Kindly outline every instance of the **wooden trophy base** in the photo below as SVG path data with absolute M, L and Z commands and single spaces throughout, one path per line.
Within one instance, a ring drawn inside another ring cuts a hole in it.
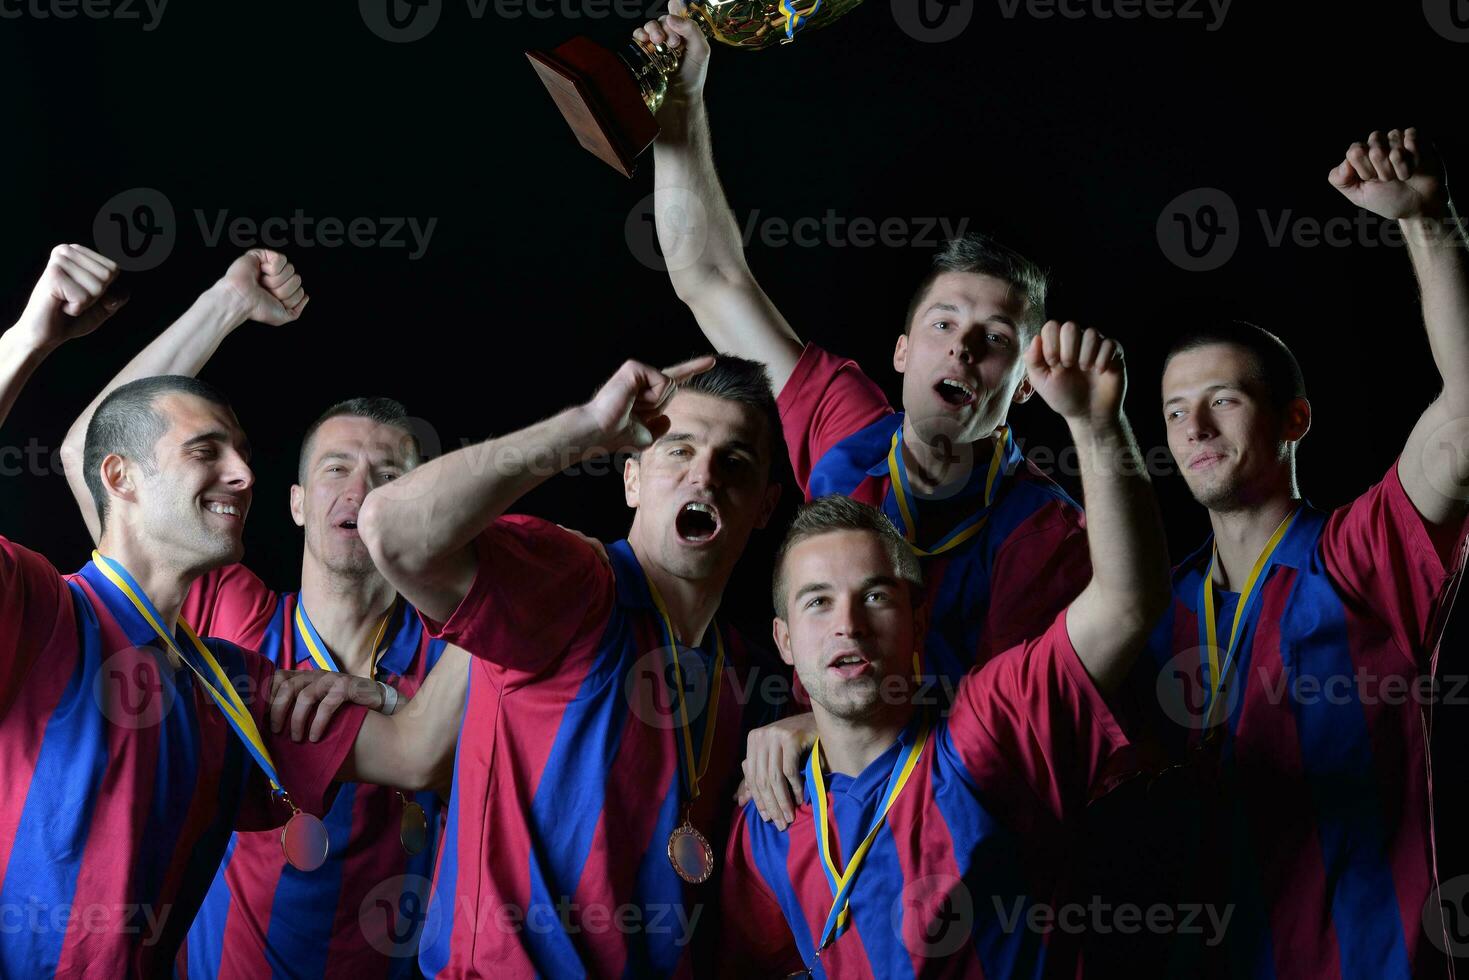
M 576 37 L 550 52 L 528 51 L 527 57 L 583 147 L 627 177 L 634 176 L 637 158 L 658 138 L 659 127 L 643 99 L 640 88 L 629 67 L 617 55 L 585 37 Z

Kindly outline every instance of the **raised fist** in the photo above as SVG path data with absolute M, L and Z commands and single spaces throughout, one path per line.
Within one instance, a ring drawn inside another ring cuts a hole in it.
M 1415 127 L 1386 133 L 1373 132 L 1365 143 L 1354 143 L 1348 148 L 1344 161 L 1329 172 L 1328 179 L 1344 196 L 1359 206 L 1384 218 L 1407 219 L 1439 216 L 1445 212 L 1449 198 L 1443 162 L 1429 141 L 1421 139 Z
M 27 333 L 37 346 L 52 347 L 92 332 L 128 300 L 114 288 L 119 269 L 116 263 L 92 249 L 77 244 L 60 244 L 52 249 L 48 262 L 15 326 Z
M 1046 323 L 1025 353 L 1025 363 L 1031 384 L 1046 403 L 1068 421 L 1108 421 L 1120 417 L 1126 388 L 1126 373 L 1122 349 L 1118 343 L 1089 328 L 1084 331 L 1074 322 L 1059 323 L 1053 320 Z
M 265 249 L 252 249 L 235 260 L 217 284 L 219 288 L 229 291 L 243 306 L 246 319 L 276 327 L 297 320 L 309 301 L 299 275 L 283 254 Z

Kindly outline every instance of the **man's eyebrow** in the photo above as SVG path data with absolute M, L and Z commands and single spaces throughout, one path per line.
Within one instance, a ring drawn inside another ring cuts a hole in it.
M 797 601 L 809 593 L 829 591 L 833 588 L 830 583 L 822 582 L 813 582 L 805 585 L 798 589 L 793 598 Z
M 695 438 L 694 434 L 689 432 L 669 432 L 658 439 L 657 442 L 674 441 L 684 441 L 691 440 Z
M 1241 382 L 1234 381 L 1211 384 L 1203 389 L 1201 393 L 1208 394 L 1222 389 L 1245 390 Z M 1171 398 L 1165 400 L 1164 405 L 1165 408 L 1169 405 L 1187 400 L 1185 396 L 1181 395 L 1176 395 Z
M 861 584 L 861 589 L 866 590 L 875 586 L 883 586 L 896 587 L 899 581 L 895 576 L 884 574 L 880 574 L 867 577 Z

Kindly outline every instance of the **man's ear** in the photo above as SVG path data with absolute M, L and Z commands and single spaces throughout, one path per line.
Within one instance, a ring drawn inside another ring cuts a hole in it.
M 761 509 L 755 524 L 756 529 L 765 529 L 772 517 L 779 502 L 782 492 L 782 484 L 771 482 L 767 487 Z
M 298 484 L 293 484 L 290 489 L 290 513 L 297 527 L 304 527 L 304 502 L 305 492 L 303 487 Z
M 1027 371 L 1022 367 L 1021 380 L 1012 398 L 1012 404 L 1019 405 L 1028 402 L 1035 393 L 1035 389 L 1030 379 Z
M 636 509 L 639 505 L 640 489 L 640 456 L 634 454 L 626 460 L 623 472 L 625 500 L 628 507 Z
M 773 635 L 774 641 L 783 661 L 794 668 L 793 654 L 790 642 L 790 634 L 788 624 L 781 618 L 775 617 L 773 621 Z
M 108 496 L 113 496 L 131 502 L 137 502 L 137 488 L 131 463 L 123 456 L 116 454 L 108 454 L 100 465 L 101 482 Z
M 1287 441 L 1297 442 L 1303 438 L 1310 429 L 1312 413 L 1310 402 L 1305 397 L 1296 397 L 1286 407 L 1284 415 L 1284 424 L 1282 438 Z
M 898 336 L 892 360 L 894 369 L 900 374 L 905 373 L 909 349 L 909 338 L 906 332 Z

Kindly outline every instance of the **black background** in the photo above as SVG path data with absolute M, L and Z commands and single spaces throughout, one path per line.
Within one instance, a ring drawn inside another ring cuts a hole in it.
M 463 0 L 446 0 L 436 29 L 416 43 L 390 43 L 370 32 L 356 4 L 172 2 L 151 32 L 138 19 L 39 18 L 10 0 L 0 26 L 5 224 L 0 239 L 0 308 L 18 313 L 53 243 L 91 241 L 99 209 L 113 196 L 140 186 L 159 189 L 174 207 L 176 244 L 161 267 L 129 276 L 133 302 L 98 334 L 64 348 L 43 367 L 11 416 L 0 445 L 55 450 L 72 418 L 116 369 L 220 274 L 243 247 L 206 243 L 197 218 L 293 216 L 438 219 L 425 256 L 410 262 L 406 249 L 286 245 L 313 299 L 297 325 L 241 328 L 202 374 L 229 392 L 255 447 L 258 488 L 246 535 L 248 562 L 278 589 L 298 585 L 300 537 L 286 510 L 301 430 L 331 401 L 362 393 L 392 394 L 433 424 L 449 448 L 523 425 L 585 396 L 627 356 L 668 363 L 702 348 L 702 338 L 659 271 L 647 267 L 649 165 L 630 183 L 578 148 L 521 53 L 583 32 L 611 46 L 647 16 L 599 16 L 586 0 L 545 0 L 546 17 L 473 16 Z M 1274 329 L 1294 347 L 1305 369 L 1316 421 L 1300 452 L 1301 488 L 1317 506 L 1341 505 L 1381 476 L 1438 387 L 1403 248 L 1270 245 L 1260 220 L 1353 218 L 1356 210 L 1325 181 L 1349 144 L 1374 130 L 1413 125 L 1432 135 L 1453 166 L 1469 157 L 1461 96 L 1469 45 L 1442 37 L 1418 2 L 1317 5 L 1236 0 L 1216 31 L 1204 20 L 1006 16 L 998 0 L 958 4 L 973 20 L 956 40 L 928 44 L 905 33 L 888 0 L 871 0 L 840 23 L 773 52 L 717 51 L 707 93 L 722 176 L 739 219 L 903 219 L 916 236 L 929 216 L 996 232 L 1055 271 L 1051 314 L 1092 324 L 1124 341 L 1132 370 L 1129 409 L 1145 447 L 1164 445 L 1157 393 L 1160 345 L 1200 313 L 1232 312 Z M 750 264 L 801 336 L 854 356 L 896 397 L 890 354 L 910 291 L 937 243 L 860 247 L 839 239 L 809 246 L 752 242 Z M 0 482 L 0 530 L 72 569 L 86 561 L 87 540 L 59 473 L 32 473 L 11 454 Z M 1223 190 L 1238 208 L 1236 254 L 1213 272 L 1184 271 L 1159 247 L 1158 219 L 1177 196 L 1204 186 Z M 524 507 L 602 537 L 621 536 L 629 520 L 616 480 L 562 477 L 532 495 Z M 1177 559 L 1202 540 L 1207 524 L 1175 475 L 1158 480 Z M 1038 401 L 1013 415 L 1028 445 L 1061 446 L 1065 431 Z M 766 571 L 748 560 L 738 595 L 758 615 L 766 593 Z

